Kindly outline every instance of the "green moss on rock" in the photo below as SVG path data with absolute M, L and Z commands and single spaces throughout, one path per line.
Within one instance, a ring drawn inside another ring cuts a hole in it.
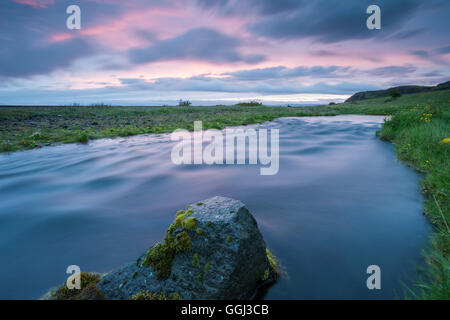
M 177 228 L 184 228 L 188 230 L 191 230 L 195 228 L 197 224 L 197 219 L 193 217 L 188 217 L 194 212 L 192 211 L 194 210 L 190 209 L 185 212 L 182 210 L 178 211 L 174 222 L 174 227 Z
M 175 251 L 173 247 L 166 244 L 162 244 L 158 243 L 158 244 L 148 250 L 145 258 L 142 264 L 144 266 L 151 266 L 155 269 L 158 279 L 166 279 L 170 276 L 172 265 L 172 261 L 175 255 Z
M 232 238 L 233 237 L 229 236 L 226 238 L 226 242 L 228 243 L 232 242 Z
M 271 253 L 269 249 L 266 248 L 266 253 L 270 266 L 272 270 L 272 271 L 277 278 L 280 274 L 278 268 L 278 263 L 275 256 Z
M 199 262 L 199 257 L 198 253 L 195 253 L 193 256 L 192 264 L 195 268 L 198 264 Z
M 154 293 L 150 291 L 146 290 L 144 290 L 140 292 L 131 297 L 131 300 L 181 300 L 183 299 L 180 294 L 176 292 L 171 294 L 163 293 Z
M 100 300 L 105 299 L 103 295 L 96 287 L 101 279 L 101 275 L 94 273 L 86 273 L 82 272 L 80 275 L 81 285 L 81 289 L 69 289 L 65 283 L 61 286 L 57 288 L 54 292 L 51 292 L 51 298 L 58 300 Z
M 154 268 L 158 279 L 166 279 L 170 276 L 172 268 L 172 262 L 176 254 L 190 250 L 191 246 L 191 242 L 189 234 L 184 230 L 175 235 L 174 232 L 178 229 L 183 229 L 192 230 L 197 224 L 196 218 L 189 217 L 193 212 L 192 208 L 186 211 L 180 209 L 176 214 L 174 223 L 170 225 L 166 232 L 163 244 L 158 243 L 147 251 L 146 257 L 142 263 L 142 266 L 150 266 Z
M 185 214 L 185 211 L 184 210 L 180 210 L 176 212 L 176 216 L 177 218 L 180 214 L 181 215 Z
M 188 230 L 193 230 L 197 225 L 197 219 L 194 217 L 189 217 L 185 222 L 184 224 L 184 228 Z
M 269 277 L 270 273 L 269 269 L 266 269 L 262 278 L 262 281 L 266 281 Z
M 186 231 L 184 231 L 176 235 L 174 246 L 175 244 L 175 249 L 176 253 L 187 251 L 189 251 L 191 247 L 191 244 L 190 237 Z

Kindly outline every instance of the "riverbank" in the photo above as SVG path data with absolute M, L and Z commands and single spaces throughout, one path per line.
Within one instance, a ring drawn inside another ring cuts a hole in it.
M 413 107 L 412 109 L 399 112 L 393 116 L 391 120 L 387 121 L 379 132 L 380 138 L 395 143 L 396 152 L 399 159 L 404 161 L 424 174 L 424 178 L 421 182 L 422 191 L 425 197 L 424 212 L 434 228 L 430 241 L 430 248 L 426 249 L 424 253 L 428 267 L 424 271 L 425 275 L 414 288 L 407 288 L 407 297 L 419 299 L 450 299 L 450 261 L 449 257 L 450 249 L 450 207 L 449 203 L 450 173 L 449 161 L 450 157 L 450 110 L 447 105 L 435 104 Z
M 179 128 L 193 130 L 193 124 L 195 120 L 202 120 L 204 129 L 216 128 L 221 129 L 227 126 L 233 126 L 260 123 L 282 117 L 329 116 L 344 114 L 386 115 L 396 113 L 418 104 L 424 107 L 427 103 L 448 104 L 450 97 L 450 91 L 406 95 L 390 101 L 381 98 L 348 103 L 309 107 L 282 107 L 248 106 L 182 107 L 114 107 L 102 105 L 92 106 L 32 107 L 0 107 L 0 152 L 10 152 L 35 148 L 57 143 L 72 143 L 76 142 L 85 143 L 92 139 L 96 139 L 120 136 L 129 136 L 148 133 L 160 133 L 171 132 Z

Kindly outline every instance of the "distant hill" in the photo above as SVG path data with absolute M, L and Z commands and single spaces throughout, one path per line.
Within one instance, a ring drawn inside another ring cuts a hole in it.
M 353 95 L 348 99 L 344 102 L 350 102 L 354 101 L 370 99 L 382 97 L 390 97 L 392 92 L 397 92 L 401 94 L 401 95 L 417 93 L 428 92 L 432 91 L 449 90 L 450 88 L 450 81 L 439 84 L 436 86 L 416 86 L 412 85 L 408 86 L 400 86 L 382 90 L 371 91 L 359 92 Z

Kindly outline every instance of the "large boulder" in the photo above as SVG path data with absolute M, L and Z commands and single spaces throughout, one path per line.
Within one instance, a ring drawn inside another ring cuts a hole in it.
M 264 282 L 271 281 L 277 278 L 276 263 L 268 250 L 255 220 L 243 203 L 237 200 L 221 197 L 214 197 L 189 206 L 177 213 L 174 223 L 168 229 L 163 243 L 155 245 L 133 262 L 104 276 L 97 287 L 106 299 L 139 299 L 163 297 L 189 299 L 250 299 L 258 286 Z

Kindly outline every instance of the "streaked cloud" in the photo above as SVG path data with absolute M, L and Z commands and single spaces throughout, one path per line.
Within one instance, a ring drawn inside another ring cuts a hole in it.
M 265 60 L 265 56 L 261 54 L 243 54 L 239 52 L 239 47 L 243 44 L 237 39 L 223 34 L 211 29 L 201 28 L 203 29 L 194 29 L 174 38 L 158 41 L 147 47 L 132 49 L 129 54 L 131 62 L 139 64 L 160 61 L 175 60 L 179 59 L 186 60 L 201 60 L 216 63 L 222 63 L 245 62 L 251 64 L 261 62 Z
M 279 101 L 284 101 L 281 95 L 291 98 L 314 94 L 321 99 L 331 94 L 348 95 L 356 91 L 384 87 L 399 83 L 409 83 L 431 85 L 450 77 L 450 48 L 448 40 L 450 2 L 442 0 L 380 0 L 376 3 L 382 8 L 382 30 L 370 31 L 365 27 L 366 9 L 372 0 L 319 0 L 315 1 L 291 0 L 79 0 L 83 21 L 81 30 L 67 30 L 65 23 L 67 6 L 74 4 L 73 0 L 5 0 L 0 2 L 0 103 L 20 103 L 25 100 L 51 104 L 52 99 L 67 102 L 100 100 L 104 102 L 150 100 L 155 96 L 167 101 L 171 93 L 178 98 L 218 101 L 232 98 L 278 96 Z

